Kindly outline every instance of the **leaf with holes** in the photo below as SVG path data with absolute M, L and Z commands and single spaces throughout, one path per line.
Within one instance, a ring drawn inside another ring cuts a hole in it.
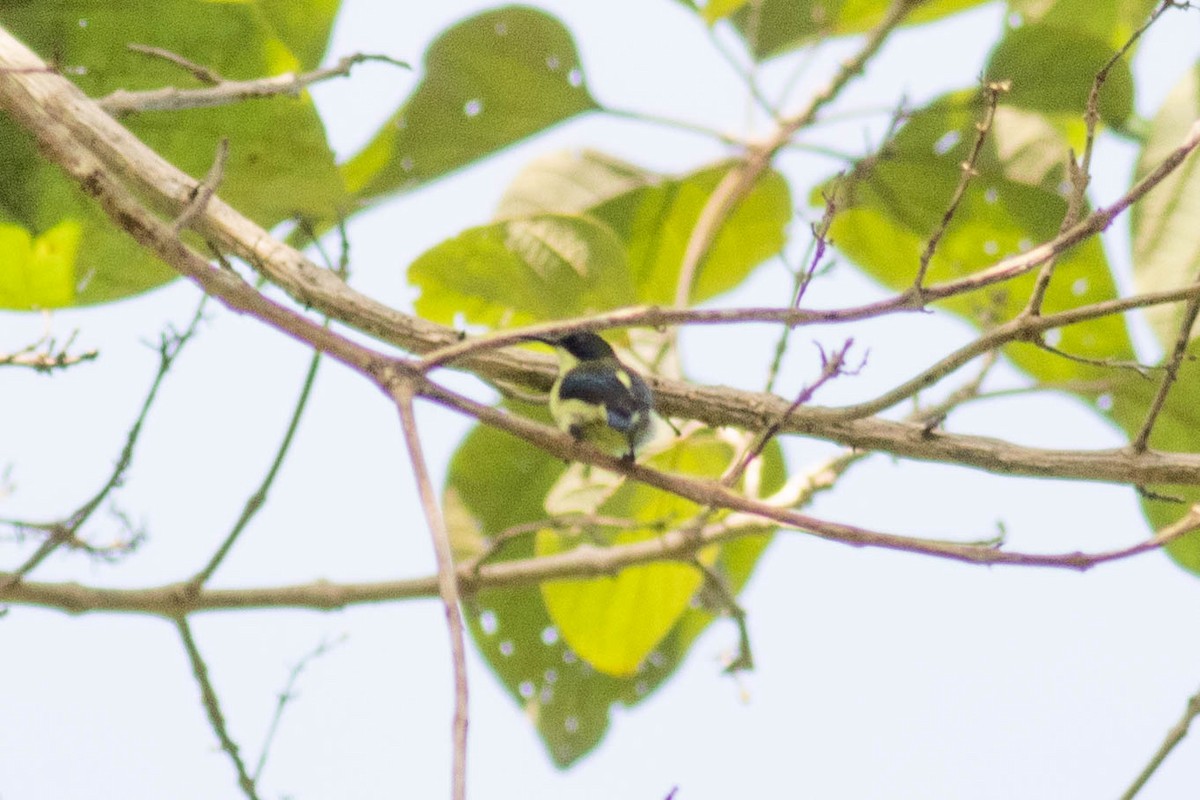
M 576 48 L 568 31 L 553 16 L 528 7 L 508 6 L 474 16 L 453 26 L 432 43 L 424 57 L 424 75 L 417 89 L 360 152 L 343 165 L 342 171 L 350 191 L 361 201 L 416 187 L 576 115 L 599 108 L 586 89 Z
M 864 163 L 845 179 L 834 179 L 809 197 L 814 205 L 824 203 L 822 192 L 835 193 L 838 210 L 829 235 L 836 247 L 876 280 L 898 291 L 912 286 L 926 242 L 939 225 L 961 176 L 961 166 L 974 142 L 975 123 L 981 112 L 976 93 L 961 93 L 941 99 L 912 116 L 883 155 Z M 926 283 L 933 284 L 974 274 L 1004 258 L 1054 238 L 1068 207 L 1062 192 L 1064 143 L 1056 129 L 1035 113 L 1001 105 L 976 167 L 977 174 L 930 262 Z M 1115 298 L 1115 287 L 1101 243 L 1094 237 L 1059 257 L 1042 307 L 1047 314 Z M 983 328 L 1011 318 L 1026 306 L 1036 278 L 1036 270 L 990 289 L 944 300 L 939 305 Z M 1123 319 L 1113 316 L 1076 324 L 1048 335 L 1048 342 L 1066 354 L 1086 359 L 1131 359 L 1132 350 Z M 1004 352 L 1016 365 L 1043 382 L 1096 379 L 1110 371 L 1021 342 L 1007 345 Z
M 1139 291 L 1160 291 L 1192 284 L 1200 274 L 1200 159 L 1194 154 L 1155 189 L 1133 207 L 1131 213 L 1134 281 Z M 1139 179 L 1161 164 L 1165 157 L 1184 140 L 1189 130 L 1200 116 L 1200 64 L 1187 72 L 1168 95 L 1152 122 L 1149 135 L 1138 160 L 1134 177 Z M 1169 350 L 1176 337 L 1182 313 L 1182 305 L 1152 307 L 1147 313 L 1153 329 L 1163 347 Z
M 541 586 L 545 605 L 563 638 L 583 660 L 602 673 L 614 676 L 632 676 L 680 618 L 704 580 L 697 567 L 674 563 L 655 563 L 625 569 L 616 575 L 583 580 L 548 581 Z M 615 546 L 655 538 L 661 531 L 683 524 L 702 510 L 696 504 L 643 485 L 627 483 L 588 512 L 606 517 L 627 519 L 637 524 L 632 529 L 622 530 L 597 526 L 590 536 Z M 649 465 L 661 470 L 713 479 L 719 477 L 734 455 L 732 447 L 704 432 L 678 443 L 651 459 Z M 581 537 L 547 528 L 536 532 L 535 554 L 543 556 L 569 551 L 582 544 Z M 701 555 L 709 565 L 716 549 Z
M 550 615 L 538 586 L 514 586 L 481 590 L 466 602 L 466 617 L 476 646 L 513 698 L 528 713 L 554 762 L 564 768 L 591 751 L 606 735 L 613 703 L 633 706 L 645 699 L 675 671 L 700 633 L 715 619 L 714 612 L 702 607 L 686 607 L 670 631 L 643 657 L 636 673 L 616 678 L 593 669 L 570 645 Z M 562 463 L 539 450 L 504 433 L 480 425 L 469 434 L 452 458 L 444 499 L 447 522 L 458 559 L 480 555 L 489 542 L 507 533 L 506 543 L 490 560 L 494 562 L 535 557 L 535 530 L 546 522 L 545 500 L 564 471 Z M 742 589 L 769 540 L 766 531 L 721 544 L 712 567 L 723 575 L 734 593 Z M 783 483 L 784 471 L 780 448 L 774 442 L 764 453 L 760 494 L 776 491 Z M 663 509 L 645 513 L 635 506 L 648 490 L 622 486 L 604 508 L 646 520 Z M 513 411 L 549 422 L 545 407 L 509 405 Z M 599 540 L 616 532 L 592 529 Z
M 71 67 L 72 78 L 88 95 L 100 97 L 121 88 L 132 91 L 174 86 L 193 88 L 197 82 L 177 66 L 127 49 L 130 41 L 164 48 L 235 79 L 258 78 L 310 66 L 320 58 L 338 4 L 329 0 L 303 0 L 283 9 L 278 0 L 238 3 L 197 3 L 190 0 L 162 0 L 150 14 L 140 4 L 73 1 L 48 4 L 3 4 L 0 23 L 44 57 Z M 0 238 L 0 257 L 6 273 L 0 284 L 0 308 L 62 307 L 110 301 L 148 290 L 177 276 L 112 225 L 96 204 L 38 154 L 29 137 L 5 117 L 0 119 L 0 223 L 7 231 Z M 219 194 L 264 227 L 297 215 L 328 218 L 344 205 L 342 183 L 312 101 L 305 95 L 178 112 L 154 111 L 126 116 L 121 121 L 165 158 L 198 179 L 208 172 L 220 137 L 229 137 L 231 148 Z M 54 280 L 28 273 L 53 249 Z M 32 259 L 18 257 L 33 242 Z
M 621 243 L 608 227 L 592 219 L 559 215 L 542 215 L 504 221 L 473 228 L 427 251 L 408 268 L 409 280 L 422 291 L 414 306 L 420 316 L 446 324 L 455 324 L 459 314 L 469 323 L 493 326 L 512 326 L 543 320 L 566 318 L 634 303 L 635 296 Z
M 514 181 L 502 198 L 496 215 L 501 219 L 537 211 L 588 215 L 605 223 L 623 241 L 638 303 L 673 304 L 685 250 L 703 208 L 731 165 L 722 164 L 675 177 L 660 175 L 594 151 L 555 153 L 532 162 Z M 766 172 L 724 223 L 695 274 L 690 300 L 695 304 L 736 287 L 755 267 L 782 249 L 793 210 L 787 180 L 773 170 Z
M 827 0 L 762 0 L 745 4 L 729 17 L 754 57 L 759 61 L 835 36 L 867 32 L 878 25 L 894 0 L 842 0 L 832 3 Z M 983 4 L 984 0 L 928 0 L 911 11 L 904 20 L 906 25 L 925 23 Z

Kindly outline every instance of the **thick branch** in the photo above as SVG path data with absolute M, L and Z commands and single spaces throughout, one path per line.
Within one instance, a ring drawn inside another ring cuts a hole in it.
M 192 198 L 198 182 L 172 166 L 130 134 L 66 79 L 49 71 L 40 59 L 0 29 L 0 106 L 38 136 L 51 159 L 63 165 L 88 189 L 95 189 L 89 169 L 97 159 L 164 207 L 164 213 L 178 214 Z M 887 451 L 900 456 L 973 466 L 1006 474 L 1064 477 L 1132 484 L 1171 483 L 1200 484 L 1200 457 L 1189 454 L 1055 451 L 1018 447 L 989 438 L 943 434 L 925 436 L 919 426 L 876 420 L 830 421 L 830 409 L 799 408 L 782 430 L 832 440 L 847 446 Z M 222 248 L 243 258 L 301 302 L 380 339 L 417 353 L 427 353 L 461 341 L 456 331 L 398 312 L 349 288 L 333 271 L 321 269 L 213 196 L 193 226 Z M 938 299 L 978 289 L 1029 271 L 1107 225 L 1115 216 L 1174 170 L 1200 142 L 1199 123 L 1170 157 L 1120 200 L 1054 240 L 973 276 L 923 289 L 924 299 Z M 730 425 L 759 430 L 786 411 L 788 401 L 771 395 L 699 387 L 661 380 L 654 382 L 657 404 L 669 415 L 696 419 L 714 426 Z M 534 354 L 479 351 L 456 364 L 490 379 L 548 389 L 555 373 L 552 360 Z M 856 308 L 824 312 L 774 311 L 774 316 L 803 321 L 802 314 L 813 313 L 822 321 L 860 319 L 920 305 L 904 295 Z M 1191 287 L 1137 301 L 1112 301 L 1104 313 L 1191 297 L 1196 288 Z M 178 243 L 175 252 L 155 249 L 165 260 L 179 268 Z M 117 216 L 119 224 L 138 233 L 140 219 Z M 740 315 L 713 311 L 709 319 L 735 321 Z M 66 152 L 46 144 L 52 138 L 66 141 Z M 667 312 L 642 312 L 646 322 Z M 209 282 L 229 281 L 231 276 L 222 273 Z M 268 302 L 254 294 L 244 302 Z

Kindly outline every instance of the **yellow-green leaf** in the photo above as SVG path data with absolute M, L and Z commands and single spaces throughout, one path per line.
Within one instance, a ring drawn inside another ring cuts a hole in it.
M 608 227 L 589 218 L 560 215 L 541 215 L 503 221 L 470 229 L 422 254 L 408 269 L 409 280 L 422 291 L 414 306 L 421 317 L 452 325 L 460 315 L 468 323 L 500 327 L 574 316 L 634 303 L 635 297 L 622 244 Z
M 1162 291 L 1194 283 L 1200 275 L 1200 160 L 1194 154 L 1133 207 L 1131 214 L 1134 282 L 1139 291 Z M 1135 177 L 1139 179 L 1159 165 L 1168 154 L 1182 142 L 1190 128 L 1200 116 L 1200 64 L 1186 72 L 1167 97 L 1152 122 L 1149 136 L 1137 163 Z M 1177 335 L 1182 305 L 1152 307 L 1147 313 L 1153 329 L 1163 347 L 1168 350 Z
M 616 576 L 582 580 L 553 581 L 542 584 L 542 595 L 548 612 L 566 642 L 585 661 L 602 673 L 620 677 L 634 675 L 647 657 L 675 625 L 704 579 L 695 567 L 673 563 L 657 563 L 624 569 Z M 572 549 L 565 534 L 545 528 L 537 533 L 535 551 L 538 556 L 552 555 Z M 626 544 L 656 537 L 653 531 L 624 531 L 612 537 L 612 545 Z
M 27 310 L 61 307 L 72 304 L 76 295 L 75 260 L 81 233 L 79 224 L 69 220 L 58 224 L 34 240 L 23 226 L 0 223 L 0 307 Z

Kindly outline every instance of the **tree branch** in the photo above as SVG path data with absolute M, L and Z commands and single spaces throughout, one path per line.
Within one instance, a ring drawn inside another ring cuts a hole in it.
M 384 55 L 357 53 L 340 59 L 335 65 L 299 74 L 290 72 L 274 76 L 245 81 L 228 80 L 208 71 L 216 81 L 214 85 L 193 89 L 182 89 L 171 87 L 142 91 L 118 90 L 96 101 L 104 109 L 115 116 L 144 111 L 170 111 L 226 105 L 249 100 L 286 95 L 297 96 L 310 85 L 334 77 L 348 77 L 352 66 L 367 61 L 380 61 L 408 68 L 406 63 Z M 147 48 L 141 51 L 162 57 L 182 66 L 186 64 L 189 70 L 204 69 L 175 54 L 156 48 Z
M 449 536 L 438 499 L 429 476 L 416 423 L 413 402 L 413 384 L 404 379 L 394 388 L 393 397 L 399 409 L 404 437 L 426 520 L 432 537 L 438 570 L 438 588 L 448 625 L 454 678 L 455 698 L 452 725 L 453 756 L 452 763 L 452 800 L 465 800 L 468 714 L 468 688 L 466 666 L 464 627 L 459 607 L 459 591 Z
M 181 640 L 190 663 L 200 691 L 202 703 L 211 726 L 222 748 L 228 756 L 236 771 L 239 785 L 248 800 L 259 800 L 254 780 L 247 771 L 236 744 L 228 732 L 218 698 L 209 678 L 207 667 L 191 633 L 190 627 L 185 618 L 180 617 L 175 620 Z

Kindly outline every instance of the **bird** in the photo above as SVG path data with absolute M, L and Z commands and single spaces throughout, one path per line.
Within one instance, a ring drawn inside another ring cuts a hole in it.
M 550 391 L 550 412 L 558 427 L 578 440 L 585 439 L 613 452 L 623 449 L 622 459 L 630 463 L 634 460 L 637 448 L 651 433 L 654 402 L 651 390 L 639 375 L 622 364 L 607 341 L 593 332 L 573 332 L 554 338 L 536 337 L 536 340 L 555 347 L 559 361 L 559 374 Z

